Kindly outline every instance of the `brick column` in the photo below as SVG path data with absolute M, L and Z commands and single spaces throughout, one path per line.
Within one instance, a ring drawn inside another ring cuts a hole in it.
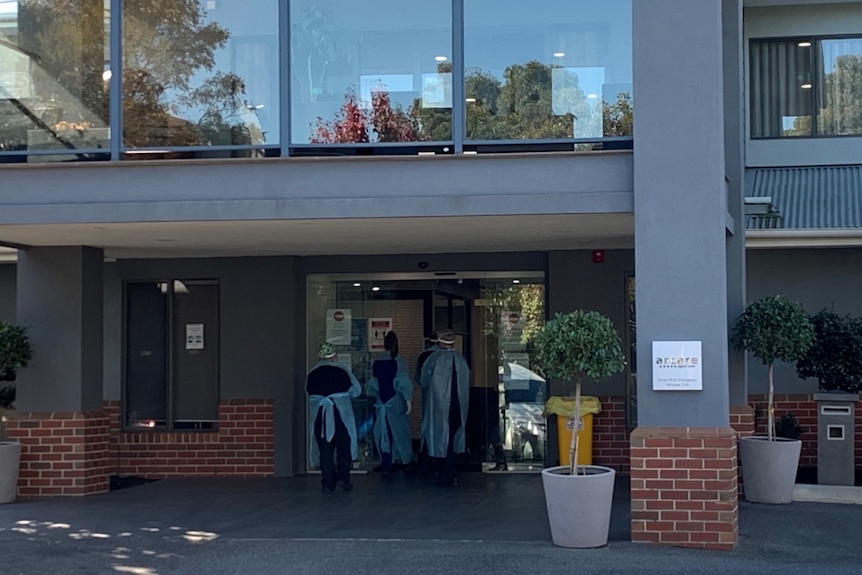
M 8 424 L 9 437 L 22 443 L 21 465 L 18 486 L 18 497 L 29 498 L 52 496 L 82 496 L 109 491 L 109 464 L 108 460 L 109 424 L 107 416 L 100 411 L 90 412 L 76 412 L 18 413 Z
M 738 539 L 737 434 L 732 428 L 637 428 L 631 434 L 631 485 L 632 541 L 721 550 L 733 550 Z

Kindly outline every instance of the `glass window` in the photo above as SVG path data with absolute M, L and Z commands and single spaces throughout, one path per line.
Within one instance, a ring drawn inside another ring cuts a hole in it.
M 0 152 L 26 150 L 56 150 L 61 151 L 106 148 L 109 140 L 108 117 L 108 39 L 109 19 L 108 0 L 81 0 L 74 2 L 48 2 L 41 0 L 0 0 Z
M 861 135 L 862 128 L 862 38 L 829 39 L 798 38 L 787 40 L 753 40 L 750 48 L 751 138 L 760 138 Z
M 132 429 L 213 429 L 217 426 L 219 397 L 219 287 L 217 282 L 206 280 L 173 280 L 169 281 L 132 283 L 126 285 L 126 373 L 124 406 L 126 426 Z
M 632 45 L 631 0 L 538 0 L 529 4 L 514 0 L 471 0 L 465 3 L 466 133 L 469 140 L 599 139 L 609 136 L 630 136 L 632 132 Z
M 831 136 L 842 135 L 862 135 L 862 38 L 847 39 L 824 40 L 819 43 L 820 52 L 818 64 L 823 75 L 818 84 L 823 93 L 817 113 L 818 134 Z
M 123 11 L 123 148 L 228 145 L 278 145 L 278 0 L 163 0 L 125 0 Z
M 296 0 L 291 2 L 291 139 L 294 144 L 319 144 L 387 142 L 446 141 L 451 139 L 452 76 L 451 71 L 452 45 L 451 0 L 427 0 L 423 2 L 406 2 L 398 0 L 376 0 L 360 3 L 347 0 Z
M 812 109 L 813 87 L 811 50 L 813 42 L 808 38 L 789 41 L 774 41 L 752 42 L 750 51 L 751 133 L 753 138 L 807 136 L 812 136 Z

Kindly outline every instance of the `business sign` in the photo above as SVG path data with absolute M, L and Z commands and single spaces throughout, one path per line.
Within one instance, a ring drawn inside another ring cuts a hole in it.
M 678 391 L 703 390 L 702 375 L 702 341 L 653 341 L 652 346 L 652 377 L 653 390 L 673 390 Z

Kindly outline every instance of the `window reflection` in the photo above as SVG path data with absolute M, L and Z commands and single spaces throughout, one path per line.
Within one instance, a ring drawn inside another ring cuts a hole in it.
M 47 1 L 41 0 L 0 0 L 0 151 L 31 150 L 75 150 L 107 147 L 109 138 L 108 121 L 108 37 L 109 19 L 108 0 Z
M 862 38 L 842 38 L 822 39 L 807 37 L 785 40 L 755 40 L 751 42 L 749 63 L 750 75 L 751 138 L 861 135 L 862 131 L 862 109 L 859 105 L 862 74 Z
M 473 0 L 465 3 L 465 68 L 467 139 L 474 140 L 556 139 L 560 138 L 597 139 L 607 136 L 628 136 L 632 134 L 631 59 L 631 0 L 589 0 L 578 2 L 567 0 L 541 0 L 530 3 L 528 10 L 523 3 L 515 0 Z
M 862 135 L 862 106 L 859 101 L 862 97 L 862 38 L 822 40 L 819 44 L 822 76 L 819 80 L 823 93 L 818 112 L 818 133 L 822 135 Z
M 125 0 L 123 15 L 123 145 L 128 148 L 147 147 L 237 145 L 278 144 L 278 0 L 257 0 L 252 4 L 244 0 Z
M 451 72 L 451 5 L 449 0 L 427 0 L 421 3 L 386 0 L 358 3 L 348 0 L 299 0 L 291 2 L 291 80 L 292 142 L 296 144 L 439 141 L 451 140 L 452 77 Z

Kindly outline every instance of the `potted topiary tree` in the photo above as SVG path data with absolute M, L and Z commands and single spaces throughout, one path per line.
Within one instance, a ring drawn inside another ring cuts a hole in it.
M 774 504 L 791 503 L 801 448 L 801 441 L 775 437 L 774 385 L 774 365 L 776 361 L 795 362 L 806 354 L 814 339 L 814 329 L 804 309 L 799 303 L 780 295 L 766 297 L 749 304 L 736 321 L 732 330 L 731 343 L 736 349 L 747 351 L 766 366 L 768 375 L 767 437 L 755 436 L 741 438 L 739 444 L 744 480 L 744 496 L 749 501 Z
M 15 398 L 15 385 L 6 385 L 0 391 L 0 503 L 7 503 L 15 500 L 21 452 L 21 443 L 14 441 L 8 441 L 6 436 L 5 421 L 5 410 L 10 407 Z M 16 370 L 27 365 L 31 359 L 32 353 L 29 340 L 23 327 L 0 321 L 0 381 L 9 382 L 14 381 L 16 377 Z
M 557 546 L 576 548 L 600 547 L 607 544 L 615 476 L 615 469 L 596 465 L 578 466 L 578 430 L 582 427 L 581 408 L 581 384 L 584 377 L 599 381 L 624 370 L 625 363 L 621 348 L 621 340 L 610 319 L 595 311 L 577 310 L 566 314 L 557 314 L 534 334 L 531 340 L 531 364 L 546 377 L 575 383 L 575 416 L 577 420 L 570 444 L 570 465 L 547 468 L 542 471 L 543 483 L 553 542 Z

